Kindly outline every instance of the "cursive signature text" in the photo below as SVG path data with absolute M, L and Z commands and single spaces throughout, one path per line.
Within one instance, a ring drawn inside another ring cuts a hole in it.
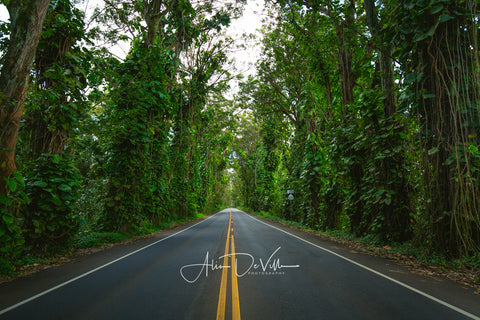
M 299 268 L 299 265 L 282 265 L 279 258 L 275 256 L 282 247 L 278 247 L 266 260 L 259 258 L 257 261 L 254 256 L 248 253 L 237 253 L 220 256 L 218 259 L 209 259 L 209 253 L 208 250 L 202 263 L 191 264 L 182 266 L 180 269 L 180 273 L 183 279 L 189 283 L 195 283 L 204 273 L 207 278 L 210 272 L 225 268 L 230 268 L 230 266 L 226 266 L 217 261 L 221 260 L 226 257 L 232 258 L 235 262 L 237 277 L 242 277 L 246 274 L 252 271 L 259 271 L 264 272 L 271 271 L 275 272 L 287 268 Z M 241 264 L 238 263 L 239 258 L 243 258 Z

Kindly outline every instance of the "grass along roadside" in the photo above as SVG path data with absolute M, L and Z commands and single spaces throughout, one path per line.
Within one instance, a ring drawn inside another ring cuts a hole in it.
M 4 274 L 0 274 L 0 284 L 6 282 L 11 281 L 19 277 L 30 275 L 42 270 L 69 262 L 77 257 L 98 252 L 119 244 L 126 244 L 144 238 L 152 236 L 156 233 L 164 230 L 173 229 L 189 222 L 201 219 L 207 216 L 203 214 L 196 214 L 189 218 L 166 222 L 156 225 L 149 223 L 144 224 L 134 233 L 103 232 L 87 230 L 80 231 L 69 248 L 58 248 L 58 252 L 49 252 L 42 254 L 27 253 L 19 260 L 15 262 L 16 269 L 14 273 Z
M 445 257 L 433 254 L 429 255 L 425 254 L 420 248 L 416 248 L 409 243 L 382 245 L 370 237 L 356 238 L 350 234 L 342 231 L 332 231 L 324 232 L 310 228 L 300 223 L 286 220 L 276 216 L 271 215 L 265 212 L 253 212 L 243 208 L 241 210 L 265 219 L 275 221 L 284 225 L 312 233 L 326 240 L 341 244 L 358 251 L 392 260 L 407 266 L 412 273 L 420 274 L 433 277 L 443 277 L 474 288 L 476 289 L 475 293 L 480 295 L 480 253 L 473 257 L 467 257 L 459 259 L 450 260 Z

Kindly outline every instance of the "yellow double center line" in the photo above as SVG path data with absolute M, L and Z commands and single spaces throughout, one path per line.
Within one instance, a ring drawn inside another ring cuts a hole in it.
M 233 231 L 232 222 L 232 212 L 230 209 L 230 215 L 228 227 L 227 235 L 223 265 L 222 274 L 219 297 L 217 309 L 217 315 L 216 319 L 221 320 L 225 319 L 226 299 L 227 288 L 228 274 L 229 265 L 228 264 L 230 257 L 231 267 L 232 297 L 232 318 L 235 320 L 241 320 L 240 311 L 237 274 L 236 270 L 235 255 L 234 236 L 230 233 Z M 231 249 L 229 255 L 229 248 Z

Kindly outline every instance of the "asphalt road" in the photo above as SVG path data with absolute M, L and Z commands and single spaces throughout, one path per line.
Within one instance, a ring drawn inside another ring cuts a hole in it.
M 473 290 L 450 281 L 412 274 L 404 267 L 390 261 L 362 254 L 322 240 L 314 235 L 260 220 L 234 209 L 220 212 L 200 222 L 178 230 L 161 233 L 157 238 L 142 240 L 132 244 L 120 246 L 82 258 L 75 262 L 43 271 L 31 276 L 0 285 L 0 319 L 242 319 L 480 319 L 480 296 L 474 294 Z

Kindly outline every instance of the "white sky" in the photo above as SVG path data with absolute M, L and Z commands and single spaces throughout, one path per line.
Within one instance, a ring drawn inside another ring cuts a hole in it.
M 248 0 L 245 10 L 242 17 L 233 21 L 227 32 L 233 38 L 240 42 L 242 34 L 256 34 L 257 38 L 260 34 L 258 30 L 262 27 L 262 19 L 261 15 L 264 8 L 264 0 Z M 239 51 L 234 54 L 235 63 L 237 68 L 246 75 L 252 74 L 255 72 L 253 64 L 258 58 L 260 55 L 260 48 L 256 40 L 249 40 L 243 43 L 246 45 L 244 50 Z
M 5 5 L 1 4 L 0 5 L 0 19 L 1 21 L 5 21 L 8 20 L 9 16 L 8 12 Z

